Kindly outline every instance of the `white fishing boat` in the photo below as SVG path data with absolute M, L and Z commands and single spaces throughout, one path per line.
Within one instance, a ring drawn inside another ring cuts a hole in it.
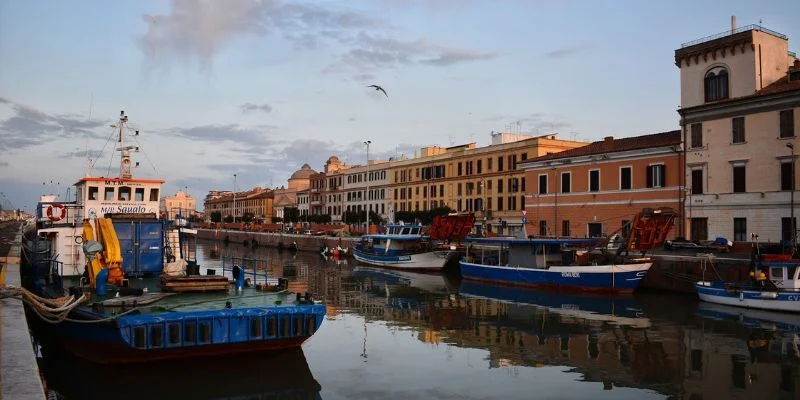
M 423 224 L 390 224 L 385 227 L 385 233 L 363 235 L 360 242 L 356 246 L 353 253 L 354 258 L 362 263 L 384 267 L 390 267 L 402 269 L 421 270 L 439 270 L 443 268 L 449 251 L 445 248 L 437 248 L 430 239 L 423 231 Z

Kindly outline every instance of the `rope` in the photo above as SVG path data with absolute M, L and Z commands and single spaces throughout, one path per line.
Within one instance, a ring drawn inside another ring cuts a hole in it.
M 29 305 L 41 319 L 49 323 L 59 323 L 67 319 L 68 313 L 92 297 L 88 292 L 77 298 L 73 295 L 63 297 L 55 299 L 49 299 L 41 297 L 21 287 L 9 286 L 10 287 L 0 288 L 0 298 L 15 298 L 19 297 L 24 303 Z

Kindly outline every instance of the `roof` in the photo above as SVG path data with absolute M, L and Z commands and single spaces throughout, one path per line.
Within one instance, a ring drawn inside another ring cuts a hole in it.
M 308 164 L 303 164 L 301 168 L 293 173 L 289 179 L 291 180 L 296 179 L 309 179 L 312 174 L 316 174 L 317 172 L 311 168 Z
M 526 161 L 519 164 L 541 161 L 567 158 L 633 150 L 665 146 L 679 145 L 682 141 L 680 129 L 672 131 L 640 136 L 616 139 L 609 137 L 601 141 L 597 141 L 585 146 L 575 148 L 526 160 Z

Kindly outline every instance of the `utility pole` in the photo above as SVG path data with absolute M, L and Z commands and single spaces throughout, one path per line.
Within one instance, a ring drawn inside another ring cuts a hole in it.
M 370 183 L 369 166 L 370 168 L 369 161 L 369 148 L 372 140 L 367 140 L 363 142 L 366 146 L 366 194 L 365 199 L 367 202 L 365 209 L 366 209 L 365 225 L 368 233 L 369 233 L 369 226 L 370 208 L 369 199 Z
M 233 192 L 233 223 L 237 222 L 236 221 L 236 192 L 237 184 L 236 182 L 237 178 L 237 174 L 233 174 L 234 181 Z

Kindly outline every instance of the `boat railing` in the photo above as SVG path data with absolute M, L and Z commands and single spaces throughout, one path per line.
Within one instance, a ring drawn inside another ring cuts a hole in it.
M 269 272 L 267 260 L 253 258 L 237 257 L 222 257 L 222 269 L 223 275 L 230 275 L 237 266 L 245 273 L 245 279 L 250 278 L 253 284 L 267 283 L 272 284 L 277 284 L 277 278 L 271 276 Z

